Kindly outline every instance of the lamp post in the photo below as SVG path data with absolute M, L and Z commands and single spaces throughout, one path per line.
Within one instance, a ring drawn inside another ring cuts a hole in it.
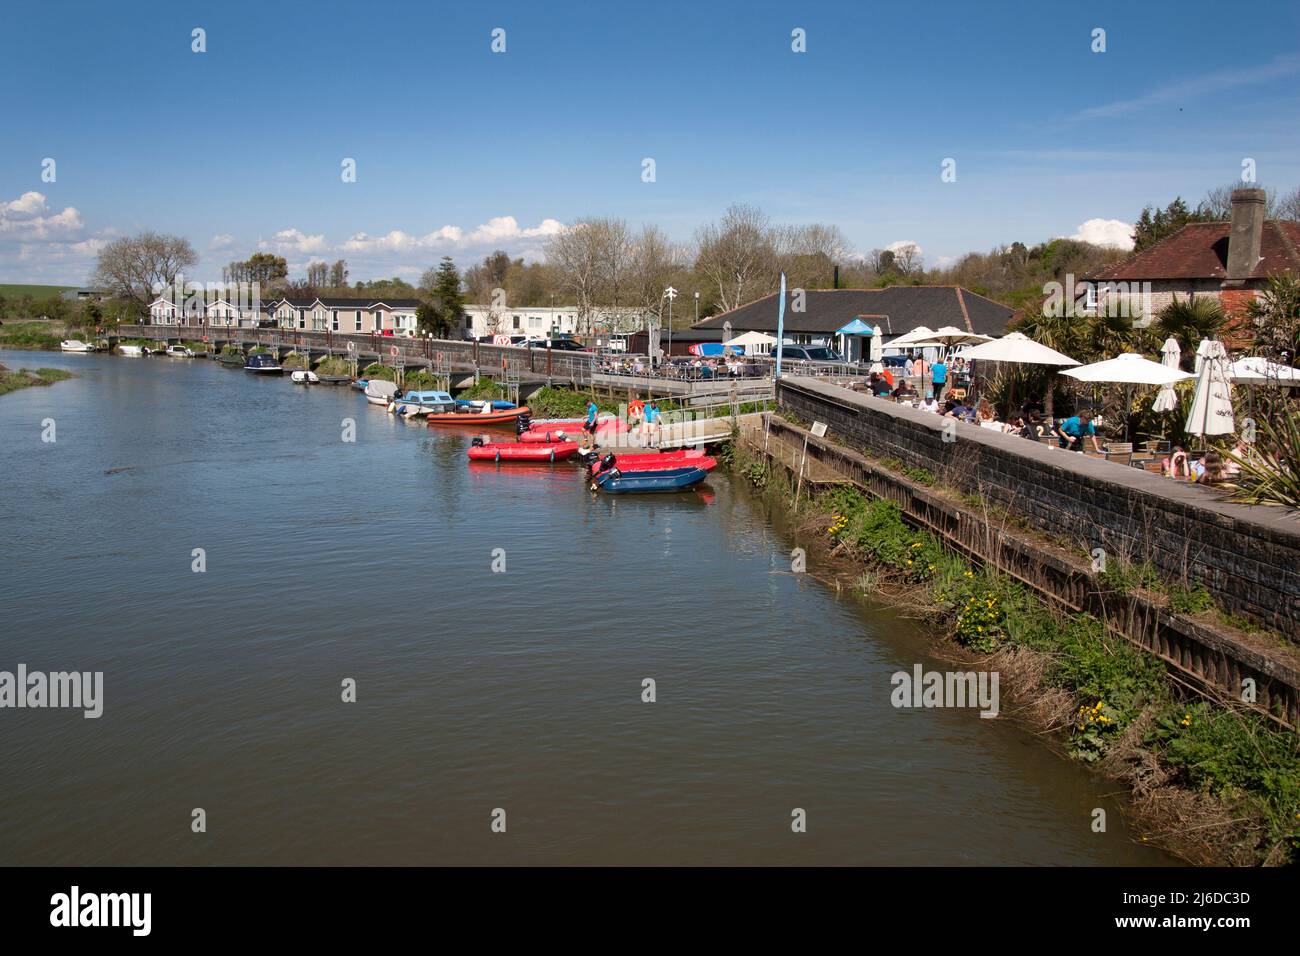
M 667 354 L 671 360 L 672 330 L 672 319 L 673 301 L 679 293 L 674 287 L 670 286 L 663 293 L 667 296 L 669 303 L 668 336 L 668 347 Z
M 695 324 L 698 324 L 699 318 L 698 312 L 699 308 L 700 293 L 697 290 L 694 294 L 695 316 Z

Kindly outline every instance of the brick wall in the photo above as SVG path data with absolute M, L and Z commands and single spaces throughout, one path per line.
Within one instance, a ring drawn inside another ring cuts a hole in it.
M 908 466 L 927 469 L 945 484 L 980 494 L 985 500 L 1027 520 L 1035 528 L 1062 539 L 1084 556 L 1100 546 L 1112 561 L 1117 555 L 1154 564 L 1167 579 L 1202 582 L 1223 607 L 1271 626 L 1300 641 L 1300 520 L 1277 509 L 1230 504 L 1210 489 L 1001 434 L 806 378 L 789 378 L 778 382 L 778 404 L 804 420 L 828 423 L 828 437 L 880 459 L 898 459 Z M 944 441 L 944 422 L 951 424 L 953 441 Z

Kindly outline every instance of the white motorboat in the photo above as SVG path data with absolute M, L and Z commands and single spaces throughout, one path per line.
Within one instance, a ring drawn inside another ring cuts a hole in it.
M 382 406 L 386 408 L 393 400 L 397 387 L 395 383 L 379 379 L 371 379 L 366 386 L 364 393 L 366 398 L 369 403 Z
M 174 344 L 168 346 L 164 354 L 170 357 L 188 358 L 192 358 L 196 357 L 196 352 L 183 345 Z
M 301 384 L 318 384 L 320 380 L 316 373 L 310 370 L 294 370 L 291 374 L 291 380 L 296 383 Z
M 118 349 L 121 354 L 125 356 L 136 357 L 143 357 L 146 353 L 144 346 L 137 345 L 119 345 Z
M 61 350 L 65 352 L 82 353 L 89 353 L 97 351 L 96 343 L 79 340 L 64 340 L 60 342 Z

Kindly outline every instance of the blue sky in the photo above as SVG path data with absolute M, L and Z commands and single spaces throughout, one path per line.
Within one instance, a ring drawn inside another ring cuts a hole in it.
M 1121 234 L 1145 203 L 1190 198 L 1239 177 L 1243 157 L 1256 160 L 1260 184 L 1285 191 L 1300 183 L 1300 3 L 1258 2 L 1242 17 L 1215 3 L 591 3 L 383 3 L 101 2 L 8 5 L 6 53 L 0 71 L 0 282 L 83 282 L 99 243 L 146 228 L 186 235 L 202 254 L 198 278 L 217 278 L 221 264 L 267 247 L 301 268 L 311 259 L 348 258 L 354 279 L 397 274 L 413 277 L 447 253 L 464 265 L 496 246 L 535 258 L 547 230 L 586 214 L 657 223 L 681 241 L 736 200 L 758 205 L 779 222 L 834 222 L 860 252 L 903 240 L 919 243 L 929 264 L 1001 243 L 1074 235 L 1090 219 L 1096 235 Z M 193 28 L 206 29 L 207 53 L 191 52 Z M 342 183 L 340 162 L 356 159 L 357 182 Z M 794 28 L 807 30 L 807 53 L 791 52 Z M 506 53 L 491 52 L 491 30 L 506 30 Z M 940 182 L 940 163 L 956 159 L 956 182 Z M 1090 51 L 1095 27 L 1106 29 L 1106 53 Z M 57 181 L 42 182 L 42 159 L 56 160 Z M 642 182 L 642 159 L 655 159 L 656 182 Z

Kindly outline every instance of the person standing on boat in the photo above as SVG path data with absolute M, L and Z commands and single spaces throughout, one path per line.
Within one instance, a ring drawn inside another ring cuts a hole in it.
M 592 444 L 595 445 L 595 434 L 597 421 L 598 409 L 593 397 L 588 400 L 586 407 L 586 419 L 582 427 L 583 432 L 591 437 Z
M 657 446 L 660 411 L 656 400 L 652 400 L 644 408 L 644 419 L 647 445 L 651 447 Z

